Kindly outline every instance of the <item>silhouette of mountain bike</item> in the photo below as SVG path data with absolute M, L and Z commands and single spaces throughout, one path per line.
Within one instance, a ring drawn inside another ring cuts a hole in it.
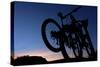
M 54 19 L 49 18 L 44 21 L 42 25 L 41 31 L 42 33 L 42 37 L 45 43 L 45 44 L 47 47 L 48 48 L 53 51 L 56 52 L 57 52 L 61 51 L 63 56 L 64 56 L 65 60 L 67 58 L 70 58 L 67 52 L 66 46 L 71 49 L 72 49 L 75 56 L 75 57 L 80 58 L 84 57 L 83 56 L 83 51 L 86 50 L 89 58 L 94 56 L 95 52 L 90 38 L 87 28 L 88 24 L 88 20 L 87 19 L 83 20 L 78 20 L 73 16 L 73 12 L 74 13 L 80 9 L 81 7 L 82 6 L 75 8 L 73 11 L 64 16 L 60 11 L 58 14 L 58 18 L 59 16 L 61 20 L 61 24 L 56 22 Z M 69 17 L 70 17 L 71 21 L 71 24 L 63 24 L 63 20 L 68 17 Z

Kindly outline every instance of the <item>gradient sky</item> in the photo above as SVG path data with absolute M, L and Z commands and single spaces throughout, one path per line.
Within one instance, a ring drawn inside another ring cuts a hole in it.
M 41 26 L 44 20 L 48 18 L 52 18 L 56 20 L 59 23 L 61 23 L 59 17 L 58 18 L 57 13 L 61 11 L 63 14 L 67 14 L 68 13 L 77 7 L 78 6 L 68 5 L 62 5 L 46 4 L 33 3 L 27 2 L 15 2 L 15 5 L 14 10 L 15 8 L 14 17 L 14 47 L 15 57 L 26 55 L 35 56 L 41 56 L 45 58 L 49 61 L 55 60 L 57 59 L 61 59 L 63 58 L 61 53 L 60 52 L 56 53 L 53 52 L 48 49 L 45 45 L 45 44 L 42 39 L 41 30 Z M 72 15 L 75 15 L 76 18 L 81 20 L 82 19 L 87 19 L 87 17 L 89 21 L 88 24 L 88 29 L 91 39 L 93 43 L 94 48 L 97 49 L 97 39 L 96 37 L 97 33 L 96 29 L 97 25 L 96 26 L 97 22 L 97 17 L 96 12 L 97 14 L 97 9 L 94 5 L 94 7 L 84 6 L 82 8 Z M 70 56 L 74 57 L 73 56 L 72 51 L 68 51 L 70 52 Z

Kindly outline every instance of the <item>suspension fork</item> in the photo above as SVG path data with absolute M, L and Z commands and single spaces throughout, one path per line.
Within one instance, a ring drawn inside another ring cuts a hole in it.
M 88 32 L 86 27 L 85 29 L 84 27 L 86 34 L 86 38 L 88 39 L 91 52 L 91 56 L 94 57 L 94 55 L 96 55 L 95 51 L 93 47 L 93 45 Z
M 66 49 L 64 45 L 64 37 L 62 36 L 60 36 L 60 45 L 62 54 L 65 60 L 66 59 L 70 57 L 68 55 Z M 63 30 L 62 32 L 61 32 L 63 36 L 64 34 Z

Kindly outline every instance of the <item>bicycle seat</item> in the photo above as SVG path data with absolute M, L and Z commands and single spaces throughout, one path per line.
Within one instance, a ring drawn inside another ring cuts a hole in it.
M 59 11 L 57 15 L 61 17 L 62 17 L 62 13 L 60 12 Z
M 57 15 L 62 19 L 64 19 L 65 18 L 61 12 L 57 12 L 59 13 Z

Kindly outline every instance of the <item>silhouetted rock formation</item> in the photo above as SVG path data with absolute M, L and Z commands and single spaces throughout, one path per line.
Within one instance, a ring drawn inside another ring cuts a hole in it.
M 21 56 L 23 57 L 19 57 L 16 59 L 14 61 L 12 57 L 11 60 L 12 58 L 11 63 L 11 64 L 16 66 L 19 65 L 26 65 L 39 64 L 46 64 L 47 62 L 48 61 L 44 58 L 40 56 Z
M 40 56 L 26 56 L 18 57 L 17 59 L 13 59 L 13 57 L 11 57 L 11 64 L 15 66 L 22 65 L 29 65 L 42 64 L 47 64 L 56 63 L 60 63 L 71 62 L 75 62 L 88 61 L 96 61 L 97 60 L 97 56 L 95 55 L 94 57 L 86 58 L 70 58 L 57 60 L 52 61 L 48 61 L 44 58 Z

